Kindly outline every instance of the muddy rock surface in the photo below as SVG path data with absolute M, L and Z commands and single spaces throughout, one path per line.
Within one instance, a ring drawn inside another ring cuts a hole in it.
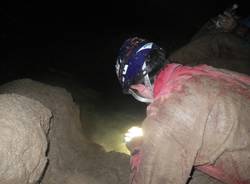
M 48 166 L 41 181 L 42 184 L 57 184 L 61 183 L 70 184 L 80 183 L 93 184 L 122 184 L 128 183 L 129 173 L 129 158 L 126 154 L 114 152 L 106 152 L 102 147 L 87 140 L 82 132 L 82 125 L 80 119 L 79 107 L 75 103 L 70 93 L 65 89 L 48 85 L 43 83 L 28 79 L 22 79 L 13 81 L 3 85 L 0 89 L 0 93 L 13 93 L 24 96 L 30 99 L 38 101 L 51 111 L 52 114 L 50 130 L 48 137 L 49 143 L 49 148 L 47 154 L 49 161 Z
M 46 153 L 48 148 L 48 143 L 47 136 L 49 129 L 49 124 L 51 116 L 50 110 L 37 101 L 26 97 L 14 94 L 2 94 L 0 97 L 0 163 L 0 184 L 34 184 L 40 180 L 46 167 L 48 160 Z

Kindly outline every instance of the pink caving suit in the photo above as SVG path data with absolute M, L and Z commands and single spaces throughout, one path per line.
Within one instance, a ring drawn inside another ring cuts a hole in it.
M 154 84 L 154 101 L 147 107 L 147 116 L 143 122 L 142 126 L 144 133 L 144 138 L 140 153 L 131 158 L 131 163 L 133 170 L 130 182 L 134 184 L 185 184 L 189 177 L 193 166 L 204 173 L 226 184 L 250 184 L 250 76 L 222 69 L 214 68 L 207 65 L 200 65 L 193 67 L 184 66 L 179 64 L 167 64 L 158 75 Z

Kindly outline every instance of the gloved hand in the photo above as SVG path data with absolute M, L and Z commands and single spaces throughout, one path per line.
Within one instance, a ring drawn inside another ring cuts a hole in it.
M 141 131 L 143 130 L 139 127 L 134 126 L 129 129 L 128 130 L 126 134 L 125 132 L 124 138 L 126 145 L 126 146 L 130 152 L 132 154 L 135 149 L 139 149 L 140 146 L 142 142 L 143 131 Z
M 132 156 L 135 150 L 140 150 L 140 149 L 142 142 L 142 137 L 136 137 L 132 138 L 129 142 L 126 142 L 126 146 L 129 151 L 130 151 L 130 152 Z

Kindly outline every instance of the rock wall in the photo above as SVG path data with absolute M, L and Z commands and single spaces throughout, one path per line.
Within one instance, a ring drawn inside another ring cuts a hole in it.
M 37 101 L 15 94 L 4 94 L 0 96 L 0 166 L 0 184 L 36 184 L 42 176 L 48 160 L 46 154 L 48 147 L 47 134 L 49 130 L 49 124 L 51 116 L 51 111 Z
M 190 65 L 192 66 L 200 64 L 205 64 L 213 66 L 219 68 L 223 68 L 246 74 L 250 74 L 250 46 L 247 42 L 240 38 L 230 33 L 218 33 L 216 34 L 208 34 L 203 36 L 198 39 L 192 41 L 183 46 L 172 53 L 171 54 L 168 59 L 172 62 L 180 63 L 186 65 Z
M 48 137 L 50 144 L 48 152 L 49 164 L 44 176 L 42 180 L 42 184 L 60 184 L 77 183 L 80 179 L 82 183 L 91 184 L 117 184 L 124 184 L 128 182 L 129 174 L 129 157 L 124 154 L 113 152 L 106 153 L 102 147 L 87 140 L 82 133 L 82 128 L 80 120 L 80 114 L 78 106 L 74 102 L 71 94 L 62 88 L 52 86 L 28 79 L 23 79 L 10 82 L 0 87 L 0 93 L 15 93 L 32 99 L 38 101 L 52 111 L 51 127 L 50 132 Z

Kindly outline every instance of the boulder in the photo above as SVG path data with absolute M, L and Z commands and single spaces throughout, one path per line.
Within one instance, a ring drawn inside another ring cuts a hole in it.
M 0 163 L 0 184 L 34 184 L 38 182 L 42 176 L 48 160 L 46 155 L 48 147 L 47 134 L 49 130 L 49 126 L 51 115 L 50 110 L 37 101 L 15 94 L 2 94 L 0 97 Z
M 82 183 L 89 184 L 123 184 L 128 183 L 129 175 L 129 156 L 121 153 L 111 152 L 106 152 L 102 147 L 87 140 L 83 133 L 83 127 L 80 120 L 80 114 L 79 107 L 75 104 L 74 100 L 69 92 L 63 88 L 49 85 L 29 79 L 22 79 L 14 81 L 5 84 L 0 87 L 0 93 L 14 93 L 25 96 L 34 100 L 38 101 L 52 111 L 51 128 L 48 138 L 50 142 L 50 146 L 48 152 L 49 164 L 44 176 L 42 179 L 42 184 L 64 184 L 79 183 L 79 179 Z

